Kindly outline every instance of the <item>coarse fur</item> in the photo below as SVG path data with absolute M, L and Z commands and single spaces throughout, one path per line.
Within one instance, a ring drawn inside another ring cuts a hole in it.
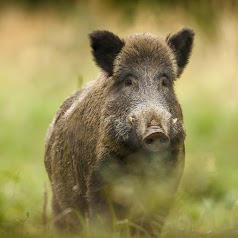
M 176 34 L 165 39 L 149 34 L 134 34 L 123 40 L 109 31 L 96 31 L 90 34 L 90 41 L 95 62 L 102 70 L 98 78 L 65 100 L 49 129 L 46 141 L 45 164 L 52 187 L 53 196 L 52 201 L 53 219 L 57 228 L 80 229 L 80 216 L 92 224 L 99 217 L 104 217 L 107 223 L 112 219 L 112 208 L 118 220 L 132 218 L 133 222 L 142 227 L 151 235 L 156 235 L 160 233 L 164 218 L 167 214 L 182 174 L 184 165 L 184 146 L 185 134 L 182 111 L 175 94 L 173 87 L 175 81 L 181 74 L 188 61 L 192 49 L 194 33 L 189 29 L 184 29 Z M 160 128 L 170 141 L 169 147 L 164 151 L 158 153 L 147 151 L 143 148 L 143 141 L 151 128 Z M 144 201 L 149 198 L 139 199 L 137 204 L 134 199 L 142 194 L 151 194 L 155 196 L 148 207 Z M 162 197 L 160 190 L 153 191 L 151 184 L 159 185 L 167 195 Z M 69 208 L 73 211 L 63 214 Z M 143 204 L 142 210 L 138 204 Z M 153 201 L 160 200 L 159 204 Z M 128 188 L 131 189 L 128 195 Z

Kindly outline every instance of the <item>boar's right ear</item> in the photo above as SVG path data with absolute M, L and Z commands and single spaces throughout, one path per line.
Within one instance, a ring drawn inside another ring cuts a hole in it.
M 117 36 L 111 32 L 98 30 L 99 31 L 93 31 L 93 32 L 89 34 L 91 46 L 92 48 L 92 53 L 94 57 L 94 59 L 97 65 L 107 72 L 110 77 L 113 73 L 113 63 L 117 55 L 121 50 L 124 45 L 124 41 L 122 40 Z
M 175 54 L 178 68 L 177 77 L 179 77 L 182 73 L 189 60 L 189 56 L 190 57 L 193 45 L 194 35 L 194 31 L 188 28 L 185 28 L 183 29 L 174 35 L 170 36 L 170 34 L 167 38 L 166 41 Z

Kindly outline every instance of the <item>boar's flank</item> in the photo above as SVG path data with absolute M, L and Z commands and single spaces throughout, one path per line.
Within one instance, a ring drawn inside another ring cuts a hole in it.
M 94 225 L 106 225 L 113 224 L 120 228 L 120 221 L 126 219 L 134 226 L 141 229 L 130 228 L 132 233 L 138 235 L 145 233 L 156 236 L 160 233 L 163 223 L 173 199 L 183 171 L 185 150 L 184 146 L 185 134 L 182 111 L 174 91 L 174 82 L 180 76 L 188 62 L 193 45 L 194 31 L 184 28 L 176 34 L 165 39 L 149 34 L 134 34 L 122 40 L 111 32 L 105 31 L 95 31 L 89 34 L 94 61 L 102 69 L 97 79 L 67 98 L 61 106 L 48 130 L 45 149 L 45 164 L 52 187 L 53 196 L 52 200 L 53 218 L 56 227 L 63 229 L 77 230 L 82 228 L 84 220 Z

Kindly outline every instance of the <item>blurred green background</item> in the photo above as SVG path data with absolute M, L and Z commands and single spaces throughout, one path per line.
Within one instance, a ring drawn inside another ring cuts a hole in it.
M 45 133 L 55 113 L 65 98 L 75 90 L 96 77 L 99 71 L 92 60 L 88 39 L 88 33 L 97 29 L 107 29 L 123 37 L 135 32 L 149 32 L 164 36 L 177 31 L 186 26 L 192 28 L 196 33 L 194 50 L 189 64 L 181 78 L 176 82 L 176 91 L 183 108 L 187 132 L 186 147 L 186 165 L 184 175 L 174 204 L 165 226 L 163 236 L 168 237 L 183 232 L 191 234 L 207 235 L 230 232 L 237 234 L 238 218 L 238 85 L 237 77 L 238 73 L 238 1 L 224 1 L 154 0 L 142 1 L 90 0 L 86 1 L 40 0 L 15 0 L 10 1 L 0 1 L 0 114 L 1 121 L 0 134 L 0 237 L 17 235 L 34 236 L 45 233 L 42 218 L 44 189 L 48 187 L 48 199 L 50 201 L 50 187 L 43 163 Z M 50 215 L 50 202 L 48 201 L 48 213 Z

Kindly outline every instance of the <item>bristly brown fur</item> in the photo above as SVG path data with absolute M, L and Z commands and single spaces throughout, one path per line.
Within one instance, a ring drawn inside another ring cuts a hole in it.
M 48 131 L 45 148 L 45 165 L 51 184 L 53 196 L 52 200 L 53 220 L 58 229 L 80 230 L 83 221 L 96 222 L 99 217 L 108 225 L 112 220 L 112 207 L 118 220 L 131 218 L 133 223 L 143 227 L 149 234 L 154 235 L 160 232 L 182 175 L 184 164 L 184 147 L 185 133 L 182 110 L 176 96 L 173 85 L 176 79 L 182 72 L 188 61 L 193 46 L 193 30 L 185 29 L 178 33 L 165 39 L 148 34 L 135 34 L 122 40 L 111 32 L 105 31 L 96 31 L 90 34 L 90 40 L 94 59 L 102 71 L 97 79 L 67 98 L 58 111 Z M 159 128 L 169 140 L 169 147 L 163 152 L 153 153 L 144 149 L 143 141 L 150 128 Z M 152 202 L 158 201 L 162 203 L 154 210 L 144 202 L 146 194 L 150 194 L 153 190 Z M 162 187 L 167 196 L 155 194 L 150 182 Z M 126 184 L 125 190 L 120 188 Z M 131 183 L 135 178 L 136 184 Z M 127 192 L 133 191 L 129 196 Z M 134 233 L 140 232 L 132 229 Z M 134 214 L 130 214 L 133 209 Z M 149 214 L 153 212 L 157 214 Z

